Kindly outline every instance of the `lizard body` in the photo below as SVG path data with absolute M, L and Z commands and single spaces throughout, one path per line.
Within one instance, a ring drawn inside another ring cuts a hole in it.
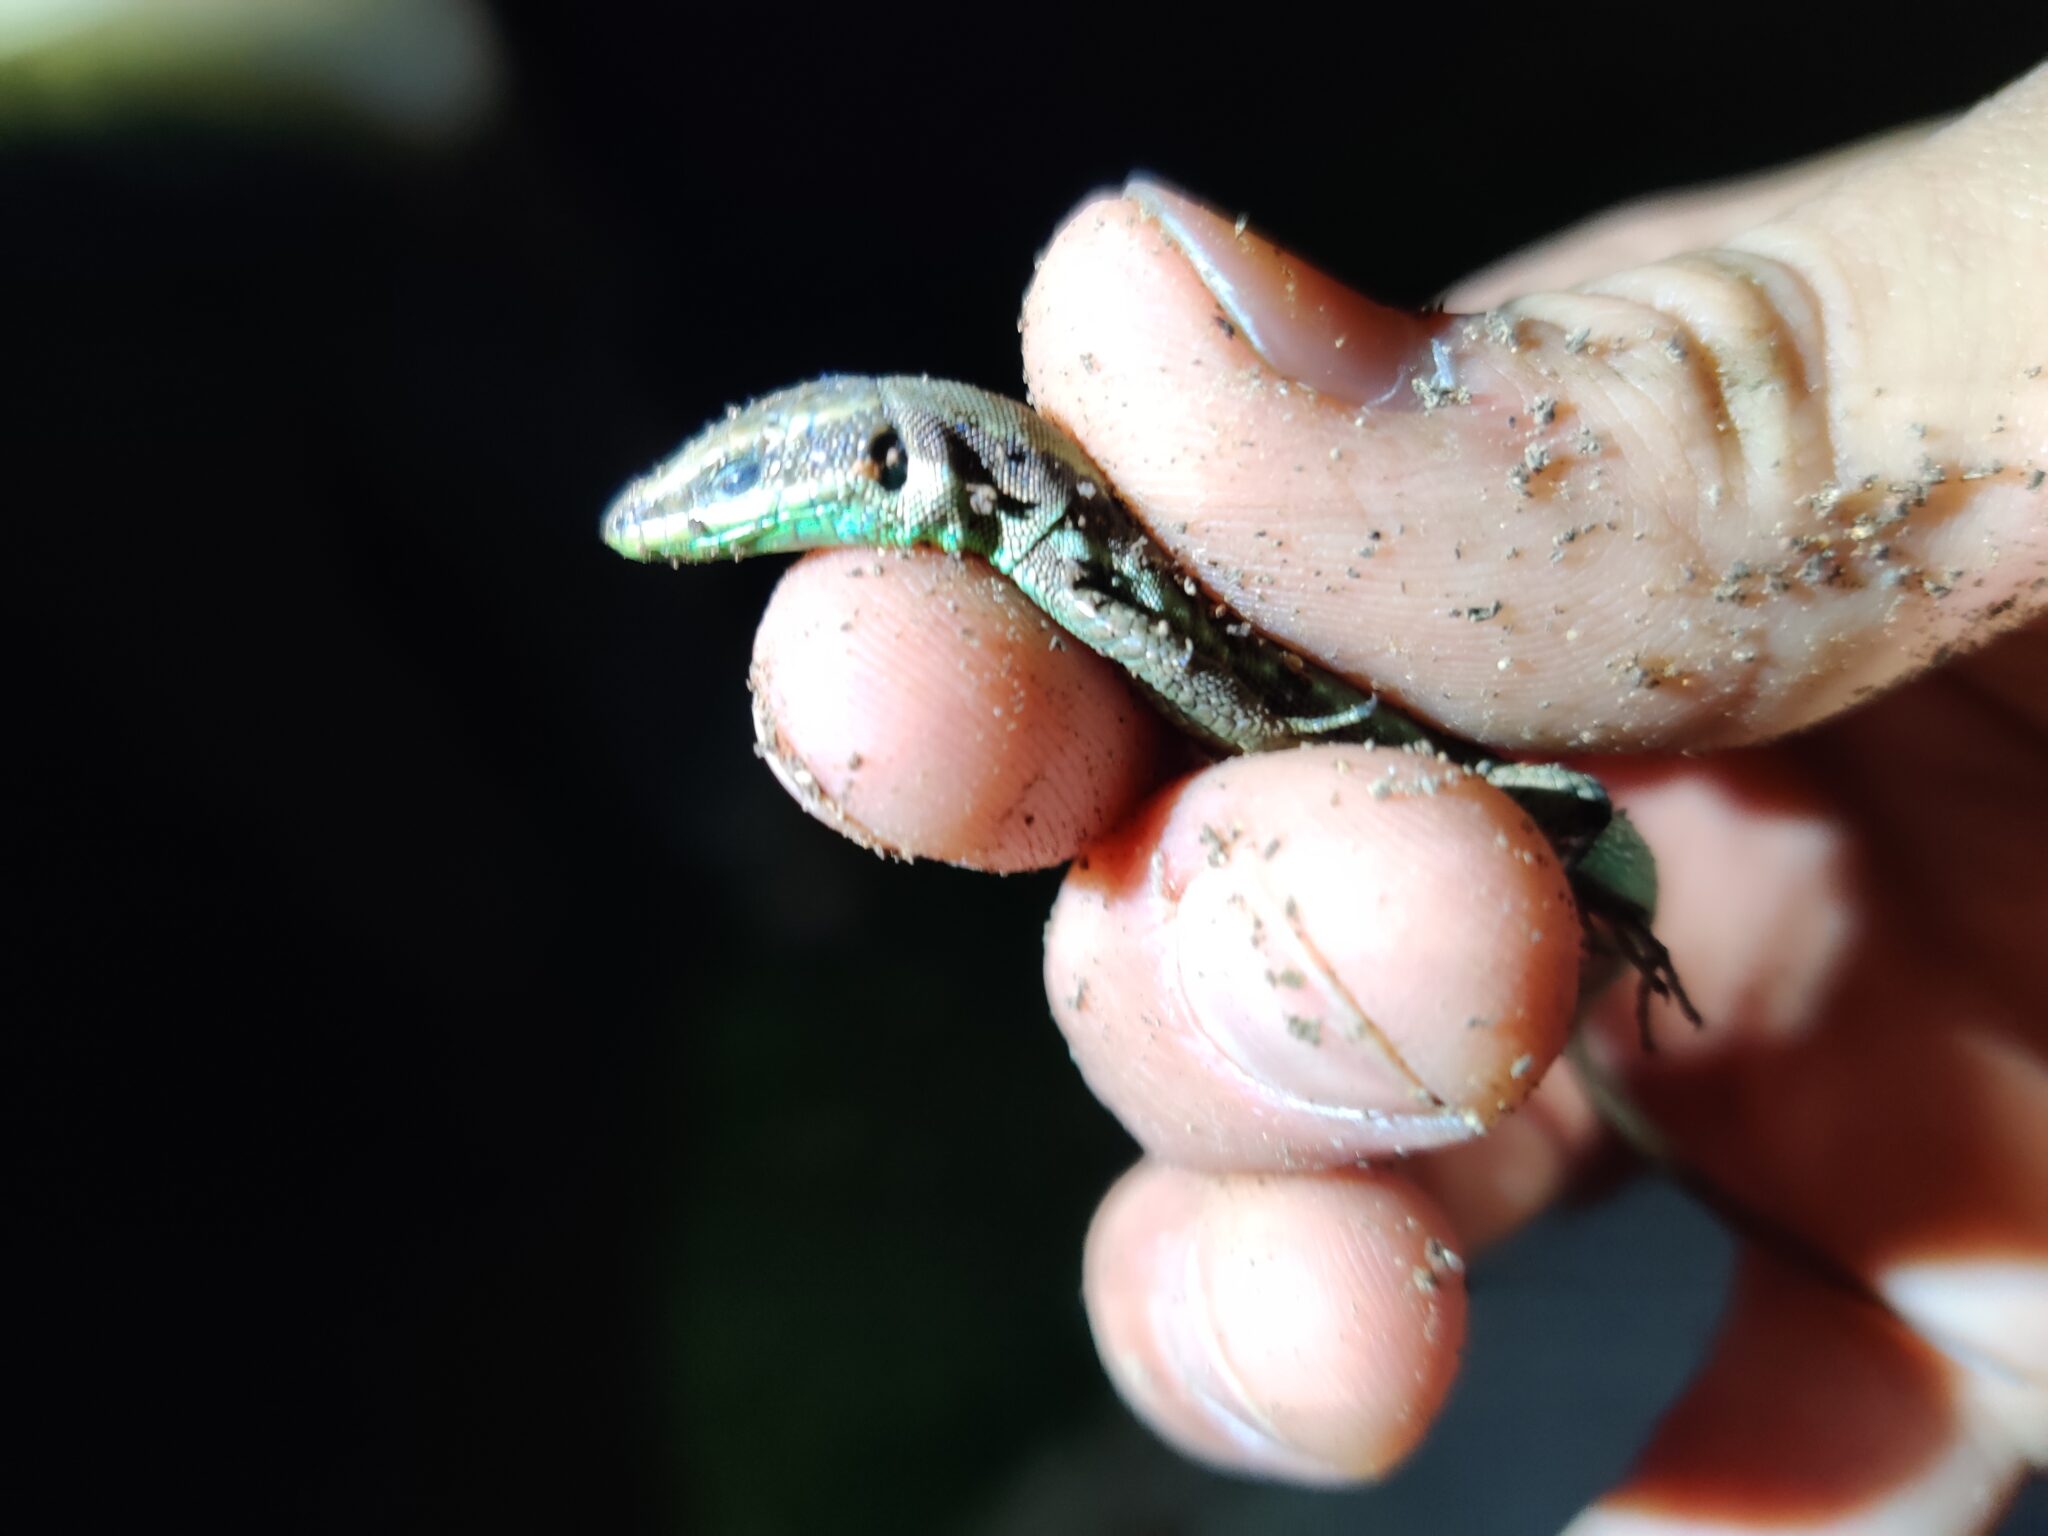
M 1562 765 L 1499 762 L 1471 743 L 1433 731 L 1361 687 L 1266 639 L 1175 564 L 1120 501 L 1100 469 L 1072 439 L 1025 405 L 970 386 L 916 377 L 829 376 L 763 397 L 709 425 L 670 458 L 624 488 L 603 517 L 603 540 L 628 558 L 680 564 L 833 546 L 926 547 L 983 557 L 1066 632 L 1123 668 L 1169 719 L 1220 753 L 1257 752 L 1314 743 L 1360 743 L 1433 752 L 1489 780 L 1529 812 L 1563 862 L 1590 936 L 1634 965 L 1641 976 L 1639 1019 L 1646 1035 L 1649 996 L 1668 995 L 1697 1023 L 1665 949 L 1650 933 L 1656 898 L 1655 860 L 1595 778 Z

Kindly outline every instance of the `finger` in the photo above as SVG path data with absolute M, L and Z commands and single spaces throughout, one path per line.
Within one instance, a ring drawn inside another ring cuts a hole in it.
M 1048 930 L 1045 977 L 1055 1016 L 1089 1085 L 1150 1152 L 1179 1163 L 1220 1170 L 1319 1167 L 1467 1140 L 1524 1099 L 1562 1044 L 1574 1009 L 1581 932 L 1568 885 L 1546 841 L 1514 803 L 1479 779 L 1402 752 L 1331 748 L 1233 760 L 1173 786 L 1112 839 L 1089 848 L 1065 881 Z
M 1360 1174 L 1289 1178 L 1213 1177 L 1148 1162 L 1127 1175 L 1107 1196 L 1088 1235 L 1083 1292 L 1100 1355 L 1119 1393 L 1157 1432 L 1188 1454 L 1224 1467 L 1303 1482 L 1350 1482 L 1381 1475 L 1415 1446 L 1439 1409 L 1455 1370 L 1466 1323 L 1462 1268 L 1441 1215 L 1418 1192 L 1395 1177 Z
M 1939 126 L 1930 122 L 1902 128 L 1789 165 L 1723 183 L 1657 195 L 1604 212 L 1459 281 L 1444 296 L 1441 307 L 1456 312 L 1478 312 L 1528 293 L 1562 288 L 1690 251 L 1709 248 L 1780 216 L 1854 172 L 1917 145 Z
M 781 581 L 757 634 L 752 682 L 762 754 L 807 810 L 868 847 L 999 871 L 1054 865 L 1123 819 L 1156 779 L 1166 733 L 1112 665 L 1074 645 L 1057 646 L 1057 630 L 1013 588 L 978 563 L 938 556 L 835 551 L 802 560 Z
M 1710 1536 L 1785 1530 L 1864 1536 L 1954 1536 L 1987 1530 L 2020 1478 L 2021 1462 L 1967 1379 L 1909 1330 L 1874 1305 L 1753 1256 L 1744 1265 L 1729 1316 L 1706 1367 L 1657 1430 L 1650 1445 L 1623 1485 L 1568 1527 L 1571 1536 Z
M 1632 1010 L 1610 999 L 1593 1018 L 1596 1034 L 1622 1042 L 1613 1059 L 1683 1165 L 1744 1209 L 1812 1245 L 1955 1358 L 2010 1386 L 2006 1409 L 2012 1433 L 2048 1457 L 2048 1070 L 2034 1008 L 1990 956 L 2040 929 L 2019 877 L 1946 895 L 1939 916 L 1909 898 L 1903 924 L 1881 899 L 1911 877 L 1899 871 L 1873 881 L 1869 850 L 1850 843 L 1819 786 L 1739 760 L 1638 781 L 1624 793 L 1632 816 L 1658 851 L 1663 881 L 1659 923 L 1713 1028 L 1695 1033 L 1665 1018 L 1654 1057 L 1635 1050 Z M 1877 824 L 1917 816 L 1952 858 L 1968 860 L 1975 841 L 1961 826 L 1972 810 L 2009 799 L 1969 792 L 2015 772 L 1989 741 L 1967 754 L 1986 776 L 1931 775 L 1954 790 L 1954 804 L 1900 808 Z M 1857 717 L 1848 741 L 1889 739 L 1890 719 L 1925 689 Z M 1910 740 L 1892 740 L 1889 767 L 1903 787 L 1926 783 Z M 1997 813 L 2001 832 L 2029 847 L 2024 809 Z M 1944 919 L 1965 925 L 1962 939 L 1943 930 Z
M 1370 305 L 1197 206 L 1156 189 L 1082 208 L 1049 248 L 1025 308 L 1025 360 L 1038 406 L 1076 432 L 1159 533 L 1218 594 L 1268 631 L 1394 693 L 1464 734 L 1540 750 L 1750 741 L 1809 723 L 2048 603 L 2048 286 L 2048 225 L 2025 213 L 2048 189 L 2048 68 L 1954 125 L 1714 252 L 1624 272 L 1574 292 L 1529 296 L 1480 319 L 1416 319 Z

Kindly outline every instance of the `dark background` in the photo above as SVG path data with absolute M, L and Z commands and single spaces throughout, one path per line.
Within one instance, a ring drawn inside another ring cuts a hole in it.
M 269 1531 L 1551 1531 L 1623 1467 L 1710 1327 L 1727 1252 L 1706 1223 L 1653 1190 L 1515 1242 L 1476 1273 L 1471 1364 L 1441 1435 L 1389 1489 L 1347 1498 L 1258 1489 L 1184 1467 L 1127 1420 L 1098 1376 L 1078 1301 L 1078 1249 L 1094 1200 L 1134 1152 L 1073 1074 L 1038 989 L 1039 930 L 1055 881 L 881 864 L 803 817 L 753 759 L 742 679 L 771 567 L 670 575 L 617 561 L 594 538 L 608 493 L 731 399 L 827 370 L 926 371 L 1017 389 L 1015 317 L 1035 253 L 1077 199 L 1141 166 L 1200 192 L 1380 297 L 1422 302 L 1460 272 L 1619 198 L 1761 167 L 1971 101 L 2024 69 L 2048 40 L 2035 8 L 1951 7 L 1906 23 L 1805 24 L 1744 9 L 1549 9 L 1130 25 L 986 3 L 944 10 L 561 5 L 495 12 L 495 112 L 473 132 L 429 138 L 288 99 L 135 94 L 119 111 L 14 113 L 0 142 L 14 719 L 7 865 L 19 892 L 3 1072 L 16 1171 L 8 1265 L 30 1283 L 18 1380 L 38 1427 L 19 1465 L 54 1474 L 76 1530 L 117 1505 L 251 1517 Z M 2048 1531 L 2037 1496 L 2006 1527 Z

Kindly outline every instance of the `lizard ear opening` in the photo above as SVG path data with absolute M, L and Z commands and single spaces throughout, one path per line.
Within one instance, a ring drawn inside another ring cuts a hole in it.
M 885 428 L 871 439 L 866 449 L 866 457 L 872 468 L 875 481 L 882 489 L 893 492 L 901 489 L 907 481 L 909 468 L 908 456 L 897 433 L 894 428 Z

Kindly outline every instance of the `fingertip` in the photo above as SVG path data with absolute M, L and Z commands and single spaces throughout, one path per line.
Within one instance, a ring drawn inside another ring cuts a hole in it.
M 1466 1325 L 1462 1265 L 1440 1213 L 1418 1192 L 1398 1179 L 1360 1174 L 1306 1178 L 1212 1177 L 1147 1163 L 1126 1176 L 1105 1199 L 1089 1235 L 1084 1265 L 1086 1302 L 1104 1367 L 1130 1406 L 1168 1441 L 1199 1460 L 1251 1474 L 1319 1484 L 1359 1482 L 1380 1476 L 1413 1450 L 1438 1410 L 1453 1379 Z
M 950 558 L 847 550 L 818 554 L 793 566 L 779 585 L 757 632 L 752 682 L 762 754 L 807 810 L 868 847 L 998 872 L 1054 865 L 1122 819 L 1152 782 L 1165 751 L 1165 730 L 1113 667 L 1075 645 L 1062 645 L 1053 626 L 1010 586 L 976 563 Z
M 1569 887 L 1547 844 L 1514 803 L 1482 781 L 1404 753 L 1333 748 L 1233 760 L 1174 788 L 1118 838 L 1090 850 L 1061 891 L 1049 936 L 1046 977 L 1056 1016 L 1089 1083 L 1148 1149 L 1179 1162 L 1212 1167 L 1311 1167 L 1468 1140 L 1526 1097 L 1563 1044 L 1575 1000 L 1581 930 Z

